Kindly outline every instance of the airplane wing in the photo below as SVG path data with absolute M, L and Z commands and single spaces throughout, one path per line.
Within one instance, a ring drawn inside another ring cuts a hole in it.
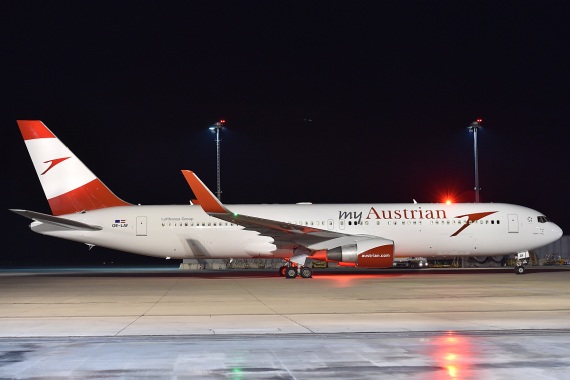
M 76 221 L 64 218 L 41 213 L 32 211 L 16 209 L 9 209 L 11 211 L 35 221 L 75 230 L 83 230 L 96 231 L 104 229 L 101 226 L 91 225 Z
M 227 209 L 192 171 L 184 170 L 182 172 L 192 190 L 198 199 L 198 203 L 208 215 L 242 226 L 247 230 L 257 231 L 259 234 L 272 237 L 277 245 L 295 243 L 306 247 L 313 250 L 328 249 L 343 245 L 371 239 L 377 239 L 377 236 L 344 234 L 337 232 L 272 220 L 234 213 Z

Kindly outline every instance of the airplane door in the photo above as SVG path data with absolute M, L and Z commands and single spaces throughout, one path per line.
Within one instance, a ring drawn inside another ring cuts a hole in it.
M 147 236 L 147 217 L 145 216 L 138 216 L 136 219 L 136 236 Z
M 508 232 L 511 233 L 518 233 L 519 231 L 518 217 L 517 214 L 508 214 Z

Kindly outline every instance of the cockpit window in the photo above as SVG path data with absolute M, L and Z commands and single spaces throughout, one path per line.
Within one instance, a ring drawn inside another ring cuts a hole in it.
M 544 223 L 549 222 L 549 219 L 545 216 L 539 216 L 538 215 L 537 220 L 540 223 Z

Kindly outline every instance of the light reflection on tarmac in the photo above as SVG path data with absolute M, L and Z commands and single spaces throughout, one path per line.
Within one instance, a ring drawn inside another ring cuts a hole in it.
M 432 333 L 428 332 L 347 334 L 240 335 L 166 337 L 41 338 L 0 339 L 0 378 L 79 378 L 83 379 L 126 378 L 257 379 L 452 379 L 568 379 L 570 343 L 570 331 L 553 331 Z
M 274 272 L 254 271 L 213 271 L 185 272 L 169 269 L 92 269 L 0 271 L 0 378 L 124 378 L 295 379 L 570 379 L 570 271 L 536 271 L 520 276 L 500 271 L 378 271 L 316 272 L 315 278 L 289 280 L 277 277 Z

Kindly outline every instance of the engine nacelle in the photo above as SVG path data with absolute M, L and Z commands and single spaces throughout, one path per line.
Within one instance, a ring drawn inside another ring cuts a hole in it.
M 329 249 L 326 253 L 326 260 L 349 263 L 355 263 L 358 267 L 371 268 L 389 268 L 393 266 L 394 256 L 394 245 L 393 241 L 381 238 L 365 240 L 352 244 L 345 245 Z
M 327 259 L 332 261 L 345 262 L 351 262 L 356 263 L 358 259 L 357 248 L 357 244 L 350 244 L 352 245 L 347 245 L 333 248 L 327 251 Z

